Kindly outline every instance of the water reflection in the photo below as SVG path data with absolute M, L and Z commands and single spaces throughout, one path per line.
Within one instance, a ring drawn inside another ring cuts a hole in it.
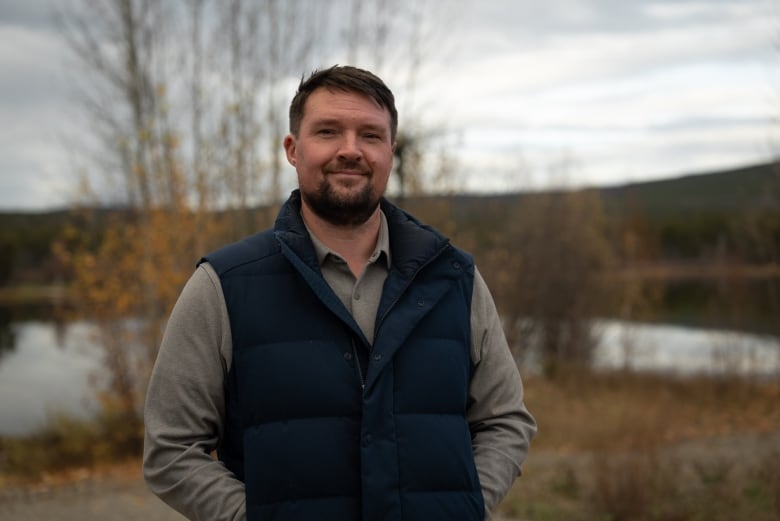
M 0 435 L 27 433 L 42 425 L 54 412 L 86 417 L 97 410 L 93 377 L 99 368 L 100 352 L 92 339 L 89 322 L 77 322 L 68 324 L 36 320 L 16 322 L 12 320 L 1 327 L 10 332 L 15 348 L 6 349 L 0 363 Z M 627 369 L 638 371 L 673 372 L 683 374 L 746 374 L 780 378 L 780 340 L 775 337 L 707 329 L 697 329 L 666 324 L 653 325 L 612 321 L 598 322 L 599 342 L 594 355 L 594 367 L 600 370 Z
M 751 375 L 765 377 L 780 377 L 780 341 L 777 337 L 712 329 L 699 329 L 665 324 L 653 325 L 608 320 L 597 323 L 599 342 L 594 355 L 594 367 L 598 369 L 627 369 L 635 371 L 649 371 L 681 374 L 732 375 Z
M 89 325 L 83 322 L 73 323 L 67 326 L 50 321 L 27 321 L 23 322 L 13 322 L 8 326 L 15 336 L 15 347 L 8 350 L 0 361 L 0 434 L 10 435 L 27 433 L 42 425 L 50 416 L 62 413 L 75 416 L 87 417 L 97 410 L 94 387 L 90 384 L 90 378 L 99 367 L 99 351 L 90 340 Z
M 761 333 L 780 336 L 780 322 L 777 317 L 780 312 L 780 277 L 751 278 L 747 277 L 724 277 L 710 279 L 689 279 L 645 281 L 647 287 L 663 296 L 662 300 L 654 313 L 662 322 L 694 327 L 736 330 L 751 333 Z
M 62 347 L 67 328 L 67 323 L 61 319 L 61 308 L 51 304 L 19 304 L 11 306 L 0 305 L 0 363 L 3 357 L 14 351 L 17 345 L 18 329 L 19 324 L 31 322 L 42 322 L 54 327 L 56 345 Z
M 16 344 L 16 335 L 12 325 L 12 311 L 8 308 L 0 307 L 0 361 L 2 361 L 3 356 L 7 353 L 13 350 Z

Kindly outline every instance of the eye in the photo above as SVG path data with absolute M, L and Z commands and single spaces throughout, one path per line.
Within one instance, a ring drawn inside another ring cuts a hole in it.
M 329 128 L 322 128 L 318 130 L 317 130 L 316 134 L 319 135 L 324 136 L 328 136 L 335 135 L 336 133 L 335 129 Z

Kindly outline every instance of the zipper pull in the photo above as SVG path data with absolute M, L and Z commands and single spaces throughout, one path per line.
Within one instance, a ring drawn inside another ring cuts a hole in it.
M 355 363 L 360 381 L 361 386 L 361 390 L 365 390 L 365 383 L 363 374 L 361 366 L 361 362 L 357 350 L 354 338 L 353 336 L 351 339 L 353 354 L 355 361 Z

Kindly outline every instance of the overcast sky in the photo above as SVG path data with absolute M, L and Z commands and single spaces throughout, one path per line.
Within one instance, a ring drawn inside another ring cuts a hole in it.
M 423 67 L 414 104 L 430 124 L 444 127 L 460 172 L 458 186 L 469 191 L 501 191 L 544 187 L 562 183 L 576 186 L 612 184 L 727 168 L 765 161 L 780 152 L 780 3 L 775 0 L 489 0 L 462 3 L 456 16 L 446 17 L 449 56 Z M 65 206 L 74 192 L 76 161 L 62 138 L 74 130 L 73 93 L 69 87 L 64 44 L 51 22 L 51 0 L 0 0 L 0 175 L 0 209 L 42 209 Z

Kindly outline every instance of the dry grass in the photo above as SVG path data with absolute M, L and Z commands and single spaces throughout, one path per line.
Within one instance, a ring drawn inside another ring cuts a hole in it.
M 743 379 L 685 378 L 629 373 L 588 374 L 575 372 L 566 374 L 556 379 L 526 378 L 526 402 L 539 424 L 539 434 L 534 443 L 534 449 L 564 451 L 633 449 L 707 437 L 734 434 L 780 432 L 780 381 L 762 382 Z
M 756 521 L 780 520 L 780 382 L 758 382 L 741 379 L 678 378 L 620 373 L 593 375 L 573 373 L 553 381 L 535 378 L 526 378 L 526 401 L 541 426 L 522 479 L 518 481 L 501 508 L 502 513 L 528 520 L 637 521 L 652 520 L 677 521 L 749 519 Z
M 0 437 L 0 488 L 25 484 L 32 485 L 52 479 L 66 481 L 73 472 L 82 473 L 87 469 L 97 469 L 140 456 L 142 440 L 142 433 L 122 422 L 120 417 L 105 412 L 90 420 L 76 419 L 60 415 L 51 417 L 46 425 L 36 433 L 25 437 Z
M 526 401 L 541 426 L 522 476 L 500 508 L 503 515 L 530 521 L 724 521 L 728 520 L 777 521 L 780 512 L 780 382 L 754 382 L 740 379 L 674 378 L 624 373 L 595 374 L 567 373 L 554 380 L 526 377 Z M 138 461 L 122 438 L 111 440 L 109 432 L 123 433 L 112 421 L 90 425 L 59 418 L 37 437 L 20 440 L 0 439 L 0 488 L 60 486 L 65 483 L 100 480 L 115 468 L 114 461 L 131 461 L 124 473 L 138 479 Z

